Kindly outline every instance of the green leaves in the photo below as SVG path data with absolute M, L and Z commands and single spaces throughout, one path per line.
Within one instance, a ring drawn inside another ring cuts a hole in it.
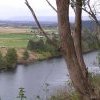
M 6 63 L 7 68 L 11 68 L 15 67 L 17 60 L 17 54 L 15 49 L 14 48 L 10 48 L 10 50 L 9 48 L 5 57 Z
M 29 54 L 27 50 L 25 50 L 23 54 L 23 59 L 26 60 L 29 58 Z

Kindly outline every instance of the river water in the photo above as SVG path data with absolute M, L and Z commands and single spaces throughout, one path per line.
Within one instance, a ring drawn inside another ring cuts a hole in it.
M 36 100 L 36 97 L 39 95 L 44 100 L 45 96 L 49 94 L 50 91 L 55 90 L 60 86 L 63 86 L 69 78 L 68 75 L 67 67 L 65 62 L 63 58 L 57 58 L 55 59 L 47 60 L 39 62 L 37 62 L 33 64 L 27 66 L 19 65 L 18 66 L 15 71 L 1 72 L 0 75 L 0 96 L 1 100 L 18 100 L 20 99 L 16 98 L 18 95 L 19 88 L 21 87 L 25 88 L 25 95 L 27 96 L 27 100 Z M 96 61 L 97 52 L 92 52 L 84 55 L 84 59 L 89 71 L 97 73 L 100 73 L 100 69 L 97 65 L 97 59 Z M 45 84 L 49 84 L 48 86 Z M 46 92 L 47 91 L 49 92 Z

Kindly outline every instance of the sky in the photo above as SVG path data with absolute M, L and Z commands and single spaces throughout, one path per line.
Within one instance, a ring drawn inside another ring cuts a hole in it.
M 25 4 L 25 1 L 23 0 L 0 0 L 0 19 L 7 19 L 8 18 L 9 19 L 10 18 L 24 16 L 31 16 L 31 14 L 29 10 Z M 40 16 L 55 16 L 56 14 L 52 9 L 52 8 L 48 6 L 47 2 L 44 0 L 29 0 L 29 2 L 34 9 L 37 15 Z M 55 6 L 55 2 L 54 1 L 56 0 L 50 0 L 53 5 Z
M 3 20 L 12 18 L 16 17 L 31 16 L 31 14 L 29 10 L 25 4 L 25 0 L 0 0 L 0 19 L 4 19 Z M 53 9 L 49 6 L 48 5 L 46 1 L 47 0 L 28 0 L 31 5 L 34 9 L 36 13 L 37 16 L 56 16 L 56 12 L 52 10 Z M 57 0 L 49 0 L 56 9 L 56 3 L 55 1 Z M 74 16 L 74 13 L 72 9 L 70 9 L 70 16 Z M 85 16 L 87 16 L 87 14 L 85 13 L 82 14 Z

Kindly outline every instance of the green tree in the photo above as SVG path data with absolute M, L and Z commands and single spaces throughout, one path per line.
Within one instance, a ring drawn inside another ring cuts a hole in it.
M 11 48 L 7 50 L 7 53 L 5 57 L 6 63 L 7 68 L 9 69 L 10 68 L 14 68 L 16 66 L 17 60 L 17 54 L 15 49 L 13 48 Z
M 25 50 L 23 54 L 23 59 L 26 60 L 29 58 L 29 54 L 27 50 Z
M 0 69 L 1 69 L 6 67 L 6 63 L 4 58 L 1 52 L 0 53 Z

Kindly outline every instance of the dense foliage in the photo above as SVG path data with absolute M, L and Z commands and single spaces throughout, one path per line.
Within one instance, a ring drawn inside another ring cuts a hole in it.
M 48 40 L 44 41 L 41 39 L 37 41 L 31 40 L 29 40 L 27 48 L 30 50 L 32 50 L 39 53 L 48 52 L 53 56 L 59 55 L 59 53 L 57 49 L 59 49 L 54 47 L 53 47 L 51 43 L 50 44 Z M 54 42 L 59 43 L 57 41 Z
M 10 69 L 15 68 L 17 61 L 17 54 L 15 49 L 14 48 L 10 48 L 9 50 L 8 48 L 6 55 L 4 57 L 0 51 L 0 69 Z
M 94 50 L 100 48 L 99 45 L 100 41 L 98 40 L 96 34 L 95 33 L 90 31 L 86 28 L 84 30 L 83 28 L 82 41 L 82 45 L 83 51 L 87 51 Z
M 29 54 L 27 50 L 26 49 L 23 53 L 23 59 L 26 60 L 29 58 Z
M 59 55 L 59 53 L 57 49 L 59 48 L 54 48 L 50 42 L 44 38 L 41 38 L 37 37 L 39 38 L 35 41 L 36 40 L 32 39 L 29 40 L 27 48 L 30 50 L 40 53 L 46 52 L 44 53 L 49 52 L 52 56 L 56 55 Z M 100 41 L 97 41 L 99 40 L 95 38 L 97 38 L 94 32 L 92 32 L 86 28 L 84 28 L 82 32 L 82 46 L 83 52 L 85 52 L 97 49 L 99 48 L 99 43 Z M 58 34 L 55 35 L 50 35 L 50 37 L 53 36 L 53 38 L 52 38 L 55 43 L 58 43 L 59 46 L 60 44 L 59 45 L 60 41 L 59 36 Z
M 0 69 L 4 69 L 6 65 L 5 60 L 5 58 L 3 56 L 1 52 L 0 53 Z
M 6 64 L 7 68 L 10 68 L 15 67 L 17 60 L 17 54 L 15 49 L 14 48 L 10 48 L 10 50 L 9 48 L 5 57 L 6 61 L 7 66 Z

